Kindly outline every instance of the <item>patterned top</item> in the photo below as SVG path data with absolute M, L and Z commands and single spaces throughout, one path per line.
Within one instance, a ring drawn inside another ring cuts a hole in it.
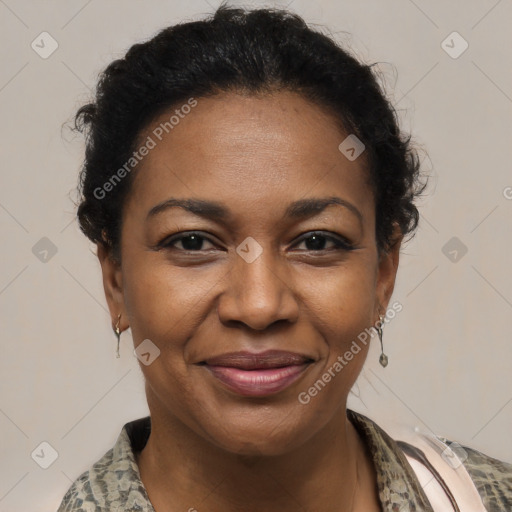
M 69 488 L 57 512 L 155 512 L 142 482 L 134 454 L 143 449 L 149 437 L 151 426 L 150 415 L 125 424 L 114 446 L 88 470 L 81 474 Z M 347 408 L 347 416 L 360 434 L 370 451 L 376 472 L 378 491 L 383 512 L 434 512 L 412 468 L 396 442 L 372 420 L 361 414 Z M 490 512 L 512 512 L 512 464 L 505 463 L 467 447 L 463 446 L 469 456 L 463 462 L 475 485 L 486 509 Z

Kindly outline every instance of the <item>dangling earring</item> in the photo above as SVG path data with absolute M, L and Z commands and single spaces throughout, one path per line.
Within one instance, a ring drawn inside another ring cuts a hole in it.
M 386 367 L 388 364 L 388 356 L 384 354 L 383 349 L 383 341 L 382 324 L 384 319 L 384 315 L 379 315 L 379 318 L 380 322 L 378 328 L 377 326 L 377 331 L 378 333 L 381 346 L 381 354 L 379 358 L 379 362 L 381 366 Z
M 115 357 L 119 358 L 120 356 L 119 350 L 120 336 L 121 336 L 120 323 L 121 314 L 119 314 L 114 329 L 114 333 L 116 334 L 117 338 L 117 356 Z

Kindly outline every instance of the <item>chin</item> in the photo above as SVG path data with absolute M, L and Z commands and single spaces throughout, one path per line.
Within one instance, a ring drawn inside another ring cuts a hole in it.
M 264 456 L 278 456 L 296 450 L 314 434 L 314 426 L 308 427 L 286 412 L 281 415 L 273 412 L 273 421 L 266 422 L 246 420 L 241 422 L 239 417 L 230 422 L 228 417 L 221 415 L 222 423 L 215 428 L 211 424 L 205 430 L 209 435 L 205 438 L 220 448 L 231 453 L 247 457 Z

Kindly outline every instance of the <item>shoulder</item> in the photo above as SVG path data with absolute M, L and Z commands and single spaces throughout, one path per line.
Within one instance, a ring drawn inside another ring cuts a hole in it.
M 108 486 L 108 478 L 109 468 L 112 466 L 114 449 L 110 449 L 88 470 L 84 471 L 72 484 L 69 488 L 64 497 L 57 512 L 99 512 L 103 510 L 104 503 L 102 497 L 106 494 Z
M 74 481 L 64 496 L 57 512 L 119 512 L 128 510 L 132 511 L 153 512 L 150 502 L 140 476 L 135 458 L 134 451 L 139 451 L 146 441 L 150 431 L 150 417 L 145 417 L 125 424 L 121 431 L 113 448 L 109 449 L 100 459 Z
M 57 512 L 97 512 L 101 510 L 97 504 L 92 492 L 89 472 L 89 469 L 80 475 L 72 484 L 63 498 Z
M 484 505 L 489 511 L 500 510 L 512 510 L 512 464 L 493 458 L 476 450 L 466 446 L 462 446 L 467 455 L 462 461 L 477 489 L 482 499 Z

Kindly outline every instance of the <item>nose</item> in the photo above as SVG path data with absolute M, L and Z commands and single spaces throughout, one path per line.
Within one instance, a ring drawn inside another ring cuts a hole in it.
M 237 255 L 231 271 L 227 276 L 227 286 L 218 303 L 218 312 L 221 322 L 227 325 L 235 323 L 242 323 L 254 330 L 263 330 L 280 321 L 295 323 L 298 318 L 299 306 L 293 291 L 293 284 L 288 272 L 283 272 L 283 265 L 275 264 L 276 257 L 267 249 L 255 260 L 249 263 Z

